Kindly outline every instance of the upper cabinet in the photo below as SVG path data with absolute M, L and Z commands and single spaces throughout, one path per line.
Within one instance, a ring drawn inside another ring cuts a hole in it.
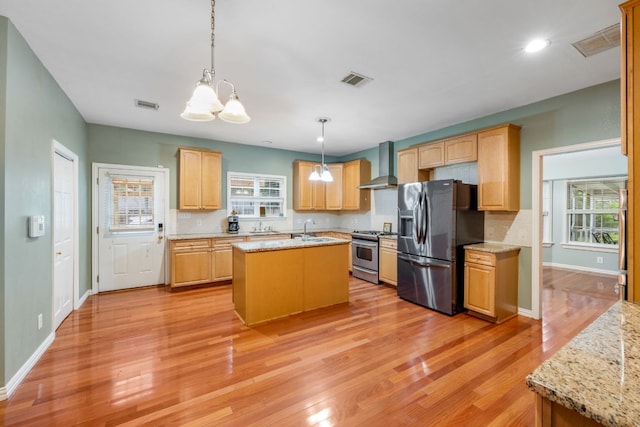
M 490 129 L 478 133 L 478 210 L 505 211 L 518 211 L 520 198 L 520 127 L 511 124 L 507 124 Z
M 179 209 L 184 210 L 213 210 L 221 208 L 221 186 L 222 154 L 219 152 L 187 148 L 179 148 Z
M 399 184 L 429 180 L 429 173 L 430 172 L 418 169 L 418 147 L 411 147 L 397 152 L 397 183 Z
M 444 143 L 445 165 L 467 162 L 477 161 L 477 134 L 473 133 L 445 140 Z
M 370 189 L 360 189 L 357 187 L 371 180 L 371 166 L 369 161 L 363 159 L 359 159 L 344 163 L 343 184 L 343 210 L 370 210 Z
M 309 176 L 318 162 L 295 160 L 293 164 L 293 210 L 370 210 L 369 190 L 361 190 L 356 187 L 370 179 L 371 173 L 370 163 L 366 160 L 356 160 L 345 163 L 335 163 L 327 165 L 333 177 L 334 182 L 309 181 Z
M 427 169 L 445 165 L 445 157 L 444 140 L 439 142 L 435 142 L 422 145 L 418 147 L 418 165 L 419 169 Z

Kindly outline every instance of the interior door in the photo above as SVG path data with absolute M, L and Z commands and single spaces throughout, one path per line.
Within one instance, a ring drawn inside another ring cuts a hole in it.
M 56 152 L 54 156 L 54 206 L 53 229 L 54 253 L 53 320 L 53 330 L 57 329 L 65 318 L 70 314 L 73 308 L 74 262 L 73 223 L 74 224 L 73 202 L 74 180 L 73 161 L 64 157 Z
M 98 237 L 97 270 L 98 292 L 126 289 L 165 283 L 165 244 L 164 240 L 165 228 L 165 199 L 166 171 L 149 168 L 131 169 L 132 168 L 98 167 L 98 225 L 96 230 Z

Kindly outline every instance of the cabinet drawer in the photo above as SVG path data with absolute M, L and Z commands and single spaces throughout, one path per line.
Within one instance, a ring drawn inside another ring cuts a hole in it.
M 184 251 L 182 250 L 201 249 L 205 249 L 210 247 L 210 239 L 193 239 L 191 240 L 181 240 L 172 242 L 172 250 L 179 250 Z
M 229 247 L 234 243 L 239 243 L 244 242 L 244 238 L 242 237 L 235 237 L 231 238 L 216 238 L 211 241 L 213 247 L 217 249 L 225 247 Z
M 467 262 L 484 265 L 491 266 L 496 266 L 496 258 L 494 254 L 485 252 L 469 250 L 465 250 L 465 261 Z
M 380 247 L 384 248 L 388 248 L 393 250 L 397 250 L 397 240 L 393 239 L 381 238 L 379 240 Z

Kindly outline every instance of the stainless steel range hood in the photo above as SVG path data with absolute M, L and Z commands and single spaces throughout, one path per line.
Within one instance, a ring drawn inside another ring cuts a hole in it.
M 394 153 L 394 145 L 393 141 L 387 141 L 379 144 L 379 176 L 371 181 L 361 185 L 357 188 L 362 189 L 379 189 L 392 188 L 397 186 L 397 179 L 394 175 L 393 159 Z

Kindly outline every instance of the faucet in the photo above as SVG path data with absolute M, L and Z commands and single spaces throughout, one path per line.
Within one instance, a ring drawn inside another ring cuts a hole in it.
M 315 224 L 314 220 L 312 219 L 308 219 L 304 221 L 303 230 L 302 240 L 305 241 L 308 239 L 306 228 L 307 227 L 307 223 Z
M 259 222 L 258 231 L 263 231 L 262 226 L 262 221 L 260 220 Z

